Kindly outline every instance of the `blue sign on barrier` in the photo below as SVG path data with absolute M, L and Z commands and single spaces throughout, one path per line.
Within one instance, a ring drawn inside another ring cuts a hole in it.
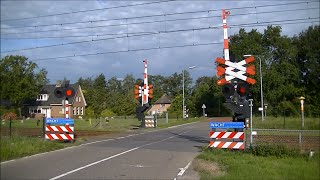
M 73 119 L 59 118 L 46 118 L 45 123 L 48 124 L 67 124 L 71 125 L 69 124 L 74 124 L 74 120 Z
M 210 128 L 222 128 L 220 129 L 227 128 L 225 129 L 230 128 L 244 128 L 244 123 L 242 122 L 210 122 Z

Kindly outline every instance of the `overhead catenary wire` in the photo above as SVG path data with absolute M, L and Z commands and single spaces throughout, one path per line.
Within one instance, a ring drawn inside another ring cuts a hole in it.
M 71 14 L 82 13 L 96 11 L 107 10 L 121 8 L 130 7 L 146 5 L 152 4 L 156 4 L 168 2 L 174 1 L 176 0 L 166 0 L 168 1 L 163 1 L 149 2 L 137 4 L 125 5 L 111 7 L 101 8 L 86 10 L 74 11 L 70 12 L 60 13 L 44 15 L 37 16 L 31 17 L 18 18 L 12 19 L 1 20 L 0 22 L 14 21 L 30 19 L 34 19 L 47 17 L 56 16 L 67 15 Z
M 28 26 L 11 27 L 1 28 L 2 29 L 8 29 L 27 28 L 33 28 L 49 26 L 58 26 L 76 24 L 90 23 L 103 22 L 121 20 L 126 20 L 137 19 L 155 17 L 169 16 L 176 15 L 190 14 L 199 13 L 204 13 L 218 11 L 222 10 L 220 9 L 212 9 L 210 10 L 206 10 L 190 11 L 184 12 L 170 13 L 162 14 L 148 15 L 131 17 L 113 18 L 109 19 L 91 20 L 74 22 L 58 23 L 51 24 L 47 24 Z M 232 8 L 228 8 L 228 10 L 246 9 L 250 8 L 269 7 L 280 6 L 284 6 L 300 4 L 309 3 L 307 2 L 295 2 L 291 3 L 284 3 L 274 4 L 255 6 L 251 6 Z M 1 34 L 4 35 L 11 34 L 13 33 L 8 33 L 6 34 Z M 25 32 L 23 33 L 27 33 L 29 32 Z M 33 33 L 35 32 L 31 32 L 29 33 Z M 286 10 L 281 10 L 284 11 Z
M 109 40 L 122 38 L 126 38 L 142 36 L 153 35 L 161 33 L 162 34 L 192 31 L 198 31 L 212 29 L 217 29 L 221 27 L 222 26 L 210 26 L 208 27 L 194 28 L 186 29 L 182 29 L 167 31 L 144 32 L 135 32 L 134 35 L 130 35 L 130 36 L 126 33 L 121 33 L 125 35 L 123 36 L 113 37 L 107 38 L 95 39 L 80 41 L 64 43 L 51 45 L 37 47 L 18 49 L 14 50 L 2 51 L 1 53 L 15 52 L 20 51 L 31 50 L 45 48 L 62 46 L 71 45 L 82 43 L 87 43 L 92 42 Z M 257 23 L 258 22 L 251 23 L 237 24 L 233 25 L 229 25 L 229 27 L 241 27 L 253 25 L 262 24 L 278 23 L 283 22 L 301 21 L 304 20 L 312 20 L 319 19 L 320 17 L 317 17 L 313 18 L 306 18 L 292 19 L 273 21 L 269 21 Z
M 230 25 L 229 28 L 233 28 L 240 27 L 240 28 L 245 27 L 252 27 L 265 26 L 270 25 L 270 24 L 266 24 L 262 22 L 260 23 L 251 23 L 251 25 L 248 23 L 246 24 Z M 216 27 L 210 27 L 194 29 L 186 29 L 175 31 L 175 32 L 190 31 L 201 30 L 212 29 L 216 29 L 221 28 L 218 26 Z M 129 36 L 130 37 L 139 36 L 153 35 L 161 33 L 161 32 L 150 32 L 151 33 L 143 34 L 138 34 L 133 36 Z M 98 40 L 106 40 L 111 39 L 124 38 L 129 37 L 127 36 L 124 36 L 120 37 L 116 37 L 112 38 L 100 39 Z M 297 22 L 295 22 L 289 21 L 288 23 L 274 24 L 271 25 L 295 24 L 297 24 Z M 42 48 L 52 47 L 59 46 L 67 45 L 69 44 L 62 44 L 58 45 L 54 45 L 43 47 Z M 311 22 L 298 22 L 301 23 L 313 23 L 317 21 L 313 21 Z M 69 45 L 72 44 L 81 43 L 79 42 L 72 42 L 74 43 L 70 43 Z M 174 31 L 170 32 L 168 31 L 166 32 L 162 32 L 163 33 L 170 33 L 174 32 Z M 39 49 L 39 47 L 35 47 L 37 48 L 31 48 L 34 49 Z M 7 51 L 5 52 L 0 52 L 3 53 L 9 52 L 11 51 Z M 58 57 L 58 59 L 61 59 L 63 57 Z M 65 56 L 65 58 L 69 57 L 70 56 Z M 90 42 L 92 41 L 88 41 L 86 42 Z M 28 49 L 23 49 L 26 50 Z M 72 56 L 73 57 L 76 55 Z M 51 59 L 53 58 L 48 58 Z M 97 39 L 96 41 L 98 41 Z M 118 52 L 117 50 L 116 52 Z M 122 50 L 121 52 L 123 52 Z M 54 57 L 53 59 L 55 59 Z M 319 17 L 318 18 L 319 20 Z
M 212 18 L 221 17 L 220 15 L 218 16 L 202 16 L 198 17 L 180 18 L 165 20 L 159 20 L 149 21 L 137 22 L 121 24 L 117 24 L 103 25 L 95 26 L 70 28 L 60 29 L 49 30 L 37 31 L 24 32 L 12 33 L 3 34 L 1 35 L 24 34 L 42 33 L 45 32 L 56 32 L 61 31 L 76 30 L 85 29 L 100 28 L 116 26 L 126 26 L 131 25 L 148 24 L 153 23 L 170 22 L 186 20 L 191 20 L 208 19 Z M 97 36 L 95 35 L 84 35 L 82 36 L 62 36 L 56 37 L 52 36 L 46 37 L 41 37 L 23 38 L 5 37 L 1 37 L 1 39 L 42 39 L 59 38 L 80 37 Z M 274 13 L 284 12 L 295 11 L 308 10 L 317 9 L 319 8 L 300 8 L 296 9 L 280 10 L 271 11 L 267 11 L 259 12 L 259 14 Z M 253 12 L 251 13 L 250 12 L 246 13 L 234 14 L 231 16 L 239 16 L 257 14 L 257 12 Z
M 188 44 L 183 45 L 169 46 L 165 46 L 148 48 L 132 49 L 116 51 L 101 52 L 97 53 L 80 54 L 76 55 L 76 54 L 73 55 L 56 57 L 48 58 L 34 59 L 31 61 L 38 61 L 53 60 L 69 58 L 75 57 L 86 56 L 104 55 L 107 54 L 124 53 L 129 52 L 144 51 L 161 49 L 165 49 L 180 48 L 184 47 L 201 46 L 209 45 L 220 44 L 218 45 L 223 44 L 220 42 L 212 42 L 208 43 Z

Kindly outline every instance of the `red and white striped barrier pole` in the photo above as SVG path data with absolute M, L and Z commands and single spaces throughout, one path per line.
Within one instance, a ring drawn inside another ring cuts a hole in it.
M 69 106 L 68 99 L 66 99 L 65 102 L 65 118 L 69 119 Z
M 144 62 L 144 79 L 143 94 L 142 105 L 147 104 L 148 102 L 148 83 L 147 68 L 147 61 L 146 59 L 142 62 Z
M 230 15 L 230 11 L 225 11 L 227 10 L 223 9 L 222 12 L 223 27 L 224 35 L 224 58 L 226 61 L 230 61 L 229 52 L 229 40 L 227 28 L 227 20 L 226 20 L 228 15 Z M 226 67 L 226 70 L 231 71 L 235 70 L 234 69 L 233 67 Z M 226 78 L 228 78 L 228 75 L 226 75 Z
M 222 14 L 223 25 L 224 37 L 224 57 L 226 61 L 229 61 L 230 60 L 229 55 L 229 50 L 228 41 L 229 41 L 227 29 L 227 23 L 226 19 L 227 15 L 230 15 L 230 12 L 225 10 L 224 8 L 222 11 Z

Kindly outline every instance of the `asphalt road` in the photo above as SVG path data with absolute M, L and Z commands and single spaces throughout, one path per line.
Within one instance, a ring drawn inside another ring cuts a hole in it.
M 152 131 L 110 138 L 98 139 L 92 140 L 85 144 L 79 146 L 37 155 L 29 157 L 1 163 L 1 180 L 10 179 L 49 179 L 53 180 L 58 179 L 173 179 L 198 179 L 197 175 L 189 165 L 192 161 L 200 152 L 201 147 L 208 144 L 209 140 L 209 122 L 198 122 L 166 129 L 156 129 Z

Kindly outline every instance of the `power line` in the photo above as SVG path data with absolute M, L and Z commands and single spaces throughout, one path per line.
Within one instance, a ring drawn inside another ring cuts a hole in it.
M 21 20 L 31 19 L 40 18 L 55 16 L 66 15 L 78 13 L 82 13 L 86 12 L 95 11 L 105 10 L 112 9 L 122 8 L 129 7 L 139 6 L 153 4 L 157 4 L 167 2 L 174 1 L 176 0 L 166 0 L 168 1 L 163 1 L 151 2 L 136 4 L 126 5 L 110 7 L 102 8 L 87 10 L 75 11 L 71 12 L 59 13 L 55 14 L 43 15 L 31 17 L 19 18 L 13 19 L 1 20 L 0 22 L 14 21 Z
M 184 29 L 169 31 L 147 32 L 149 33 L 143 32 L 141 32 L 138 34 L 130 36 L 121 36 L 117 37 L 107 38 L 92 40 L 81 41 L 66 43 L 51 45 L 46 46 L 29 48 L 14 50 L 4 51 L 0 53 L 3 53 L 14 52 L 18 51 L 29 50 L 45 48 L 63 46 L 68 45 L 72 45 L 82 43 L 87 43 L 92 42 L 109 40 L 113 39 L 126 38 L 142 36 L 153 35 L 163 33 L 167 34 L 168 33 L 182 32 L 195 31 L 205 30 L 212 29 L 218 29 L 221 27 L 219 26 L 213 26 L 215 27 L 208 26 L 210 27 L 196 28 L 188 29 Z M 310 20 L 319 19 L 320 17 L 316 18 L 294 19 L 285 20 L 273 21 L 269 21 L 257 23 L 249 23 L 233 25 L 229 25 L 229 28 L 242 27 L 246 27 L 265 26 L 266 24 L 275 23 L 280 23 L 282 24 L 274 24 L 277 25 L 282 25 L 287 23 L 282 23 L 284 22 L 291 22 L 287 24 L 307 23 L 312 23 L 310 22 L 294 22 L 292 21 Z
M 222 16 L 199 16 L 201 17 L 181 18 L 165 20 L 146 21 L 142 22 L 138 22 L 122 24 L 116 24 L 106 25 L 83 27 L 72 28 L 62 29 L 49 30 L 39 31 L 29 32 L 11 33 L 3 34 L 1 35 L 20 34 L 29 34 L 33 33 L 52 32 L 56 32 L 60 31 L 86 29 L 98 28 L 116 26 L 126 26 L 130 25 L 147 24 L 154 23 L 169 22 L 185 20 L 193 20 L 204 19 L 220 17 Z M 257 13 L 258 12 L 247 13 L 243 13 L 230 15 L 230 16 L 234 16 L 251 15 L 275 13 L 286 12 L 295 11 L 308 10 L 319 9 L 317 8 L 301 8 L 297 9 L 280 10 L 270 11 L 265 11 Z M 48 37 L 42 38 L 44 37 L 26 38 L 13 38 L 11 37 L 7 38 L 3 37 L 0 39 L 38 39 L 61 38 L 75 37 L 79 37 L 98 36 L 96 35 L 85 35 L 81 36 L 68 36 L 52 37 Z M 116 34 L 111 34 L 114 35 Z
M 101 22 L 111 21 L 120 20 L 124 20 L 137 19 L 155 17 L 168 16 L 177 15 L 190 14 L 199 13 L 210 12 L 219 11 L 222 9 L 212 9 L 210 10 L 206 10 L 192 11 L 173 13 L 162 14 L 150 15 L 140 16 L 132 17 L 120 18 L 106 19 L 85 21 L 71 22 L 64 23 L 46 24 L 42 25 L 26 26 L 13 27 L 1 28 L 2 29 L 8 29 L 27 28 L 34 28 L 46 26 L 58 26 L 74 24 L 92 23 Z M 241 9 L 254 8 L 265 7 L 284 6 L 299 4 L 310 3 L 308 2 L 297 2 L 293 3 L 289 3 L 283 4 L 285 3 L 273 4 L 268 5 L 252 6 L 243 7 L 233 8 L 229 8 L 229 10 Z M 15 33 L 8 33 L 7 34 L 3 34 L 1 35 L 13 34 Z M 29 32 L 25 32 L 23 33 L 27 33 Z M 35 32 L 31 32 L 29 33 L 33 33 Z
M 196 31 L 208 29 L 219 28 L 217 27 L 207 27 L 205 28 L 188 29 L 184 29 L 169 31 L 160 31 L 147 33 L 143 34 L 144 32 L 135 33 L 135 35 L 128 36 L 128 35 L 116 37 L 107 38 L 99 39 L 94 39 L 90 40 L 80 41 L 65 43 L 50 45 L 38 47 L 28 48 L 14 50 L 4 51 L 0 52 L 3 53 L 14 52 L 19 51 L 30 50 L 44 48 L 55 47 L 60 46 L 71 45 L 75 44 L 93 42 L 98 41 L 102 41 L 114 39 L 125 38 L 136 37 L 140 36 L 153 35 L 161 33 L 170 33 L 179 32 L 190 31 L 195 30 Z
M 68 56 L 64 56 L 49 58 L 35 59 L 31 61 L 42 61 L 55 59 L 60 59 L 76 57 L 85 56 L 106 55 L 104 54 L 126 53 L 127 52 L 148 51 L 149 50 L 165 49 L 180 48 L 185 47 L 200 46 L 211 45 L 218 44 L 222 44 L 222 41 L 221 43 L 215 42 L 211 42 L 209 43 L 191 44 L 180 45 L 172 46 L 154 47 L 150 48 L 132 49 L 117 51 L 113 51 L 103 52 L 97 53 L 83 54 L 76 55 L 76 54 Z

